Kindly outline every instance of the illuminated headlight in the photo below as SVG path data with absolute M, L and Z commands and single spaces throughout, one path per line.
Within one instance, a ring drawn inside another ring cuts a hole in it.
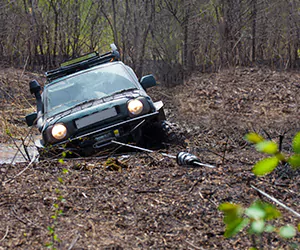
M 128 102 L 128 109 L 131 114 L 136 115 L 140 114 L 143 110 L 143 103 L 139 100 L 135 99 Z
M 60 123 L 61 124 L 55 124 L 53 127 L 51 132 L 53 137 L 58 140 L 60 140 L 66 137 L 67 133 L 67 129 L 66 126 Z

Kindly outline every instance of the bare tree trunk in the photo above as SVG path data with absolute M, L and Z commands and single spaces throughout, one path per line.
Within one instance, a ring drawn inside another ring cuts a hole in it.
M 252 19 L 253 17 L 252 24 L 252 62 L 255 62 L 256 58 L 256 26 L 257 10 L 257 0 L 252 0 Z

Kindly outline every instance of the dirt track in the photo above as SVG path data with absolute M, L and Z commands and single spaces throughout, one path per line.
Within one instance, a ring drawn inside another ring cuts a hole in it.
M 242 139 L 246 132 L 254 130 L 277 141 L 280 135 L 284 136 L 283 146 L 284 152 L 289 153 L 291 139 L 295 132 L 300 130 L 300 74 L 295 72 L 287 73 L 280 73 L 265 69 L 236 69 L 221 72 L 217 74 L 195 75 L 182 86 L 178 86 L 168 90 L 163 87 L 150 90 L 154 99 L 162 99 L 166 105 L 167 114 L 171 121 L 179 123 L 187 132 L 187 148 L 173 147 L 167 152 L 174 155 L 181 150 L 188 151 L 197 155 L 202 161 L 216 166 L 216 169 L 179 167 L 173 160 L 162 157 L 159 153 L 119 156 L 115 166 L 107 166 L 107 159 L 67 161 L 63 164 L 53 161 L 34 163 L 18 176 L 29 164 L 0 165 L 0 177 L 4 182 L 0 191 L 0 249 L 42 249 L 45 244 L 51 240 L 46 227 L 53 224 L 54 203 L 58 204 L 63 213 L 57 220 L 56 232 L 61 241 L 57 246 L 61 249 L 248 249 L 252 244 L 245 231 L 230 239 L 223 238 L 224 228 L 222 213 L 216 208 L 223 202 L 233 202 L 248 206 L 260 196 L 250 186 L 251 184 L 265 191 L 283 202 L 299 213 L 300 201 L 299 189 L 300 185 L 299 171 L 293 172 L 287 167 L 282 166 L 266 177 L 257 178 L 250 172 L 254 162 L 262 157 Z M 33 109 L 33 101 L 27 91 L 28 80 L 34 76 L 25 74 L 20 71 L 4 70 L 1 75 L 1 110 L 2 114 L 0 138 L 2 142 L 12 143 L 6 132 L 6 125 L 10 128 L 13 137 L 24 137 L 28 131 L 22 120 L 22 116 Z M 273 234 L 269 237 L 265 237 L 263 243 L 264 249 L 288 249 L 288 243 L 295 242 L 300 244 L 299 232 L 295 239 L 286 241 Z M 276 225 L 290 224 L 297 225 L 300 219 L 278 206 L 283 215 L 283 219 L 276 222 Z M 19 90 L 10 97 L 4 94 L 11 90 L 8 81 L 14 81 Z M 59 196 L 63 197 L 67 202 L 59 202 Z M 63 174 L 61 169 L 67 169 L 69 173 Z M 57 179 L 62 178 L 63 184 Z

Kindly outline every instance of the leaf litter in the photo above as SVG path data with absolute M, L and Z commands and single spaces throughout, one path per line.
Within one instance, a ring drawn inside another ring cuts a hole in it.
M 299 186 L 299 171 L 294 171 L 288 166 L 281 166 L 269 175 L 262 177 L 255 177 L 251 171 L 254 164 L 261 158 L 262 154 L 256 153 L 254 148 L 243 139 L 246 133 L 254 131 L 276 141 L 283 136 L 282 149 L 288 154 L 291 150 L 293 136 L 300 130 L 299 119 L 300 96 L 299 91 L 300 74 L 296 72 L 277 72 L 263 68 L 235 68 L 211 74 L 195 74 L 181 86 L 175 86 L 170 89 L 162 87 L 148 91 L 155 99 L 164 101 L 167 115 L 171 121 L 179 124 L 186 132 L 186 148 L 174 145 L 164 152 L 175 155 L 182 150 L 197 155 L 202 162 L 215 165 L 215 169 L 205 168 L 194 168 L 178 166 L 174 160 L 163 156 L 158 152 L 121 155 L 112 155 L 108 158 L 102 157 L 97 158 L 65 160 L 62 164 L 54 160 L 37 162 L 18 175 L 29 163 L 0 164 L 1 187 L 0 192 L 0 249 L 40 249 L 51 240 L 46 227 L 52 224 L 53 204 L 57 203 L 58 193 L 66 200 L 62 205 L 63 214 L 57 219 L 56 232 L 61 241 L 57 246 L 60 249 L 248 249 L 252 243 L 244 231 L 233 238 L 224 239 L 223 215 L 217 208 L 223 202 L 239 203 L 243 206 L 248 206 L 259 198 L 272 203 L 253 189 L 251 185 L 258 187 L 298 212 L 300 207 Z M 12 144 L 12 139 L 5 131 L 9 128 L 13 138 L 24 138 L 29 131 L 23 119 L 25 114 L 34 111 L 34 101 L 28 90 L 28 80 L 41 76 L 15 69 L 2 69 L 0 73 L 1 103 L 1 130 L 0 139 L 2 143 Z M 265 238 L 263 242 L 265 249 L 289 249 L 289 243 L 300 243 L 299 233 L 293 240 L 284 240 L 274 236 Z M 288 224 L 297 226 L 300 220 L 284 209 L 278 207 L 283 216 L 277 226 Z

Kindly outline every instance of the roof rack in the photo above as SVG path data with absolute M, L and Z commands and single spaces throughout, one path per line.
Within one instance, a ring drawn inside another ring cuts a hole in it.
M 76 72 L 90 68 L 94 66 L 113 61 L 117 61 L 120 60 L 120 55 L 115 44 L 111 44 L 110 46 L 112 50 L 112 51 L 106 53 L 101 55 L 100 56 L 98 52 L 93 52 L 77 58 L 62 63 L 60 67 L 56 69 L 48 71 L 45 74 L 47 78 L 47 81 L 50 82 L 58 78 L 75 73 Z

